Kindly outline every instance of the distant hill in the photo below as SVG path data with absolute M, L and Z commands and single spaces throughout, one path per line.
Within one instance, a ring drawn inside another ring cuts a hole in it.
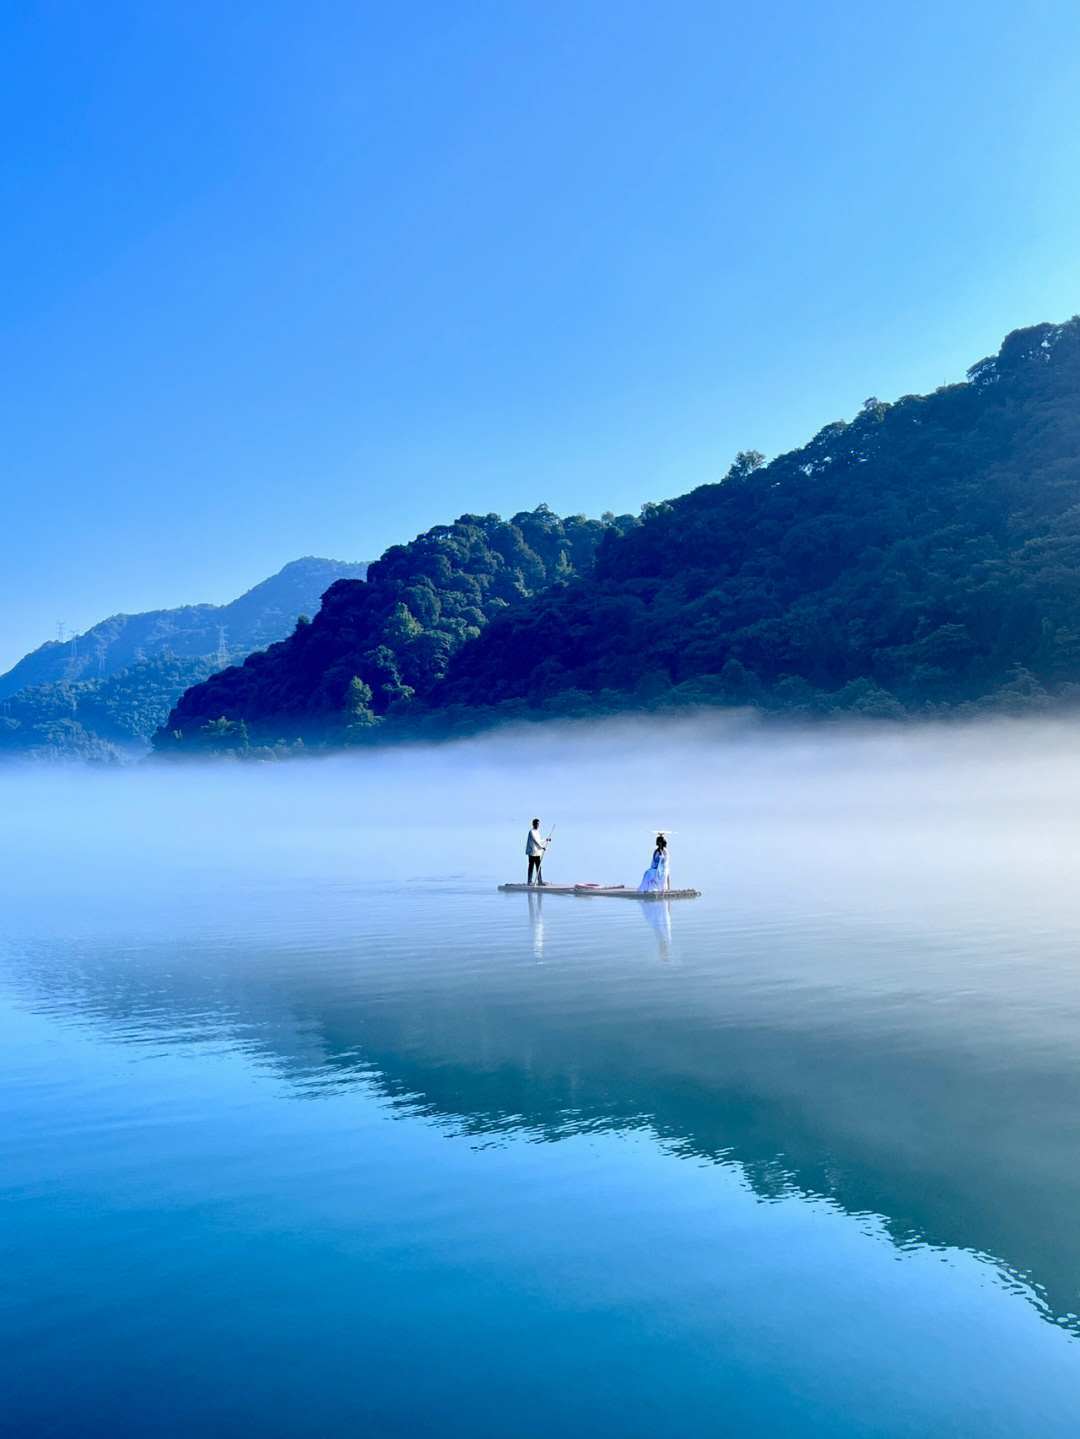
M 544 505 L 506 521 L 497 516 L 464 515 L 451 525 L 438 526 L 404 545 L 394 546 L 369 567 L 366 583 L 340 580 L 327 591 L 318 615 L 285 640 L 185 692 L 154 741 L 158 750 L 233 748 L 251 738 L 270 743 L 329 737 L 341 743 L 365 737 L 388 716 L 403 713 L 442 678 L 454 653 L 482 632 L 493 616 L 588 568 L 604 535 L 620 535 L 638 523 L 632 516 L 560 519 Z
M 115 614 L 80 635 L 61 641 L 49 641 L 24 657 L 0 679 L 0 700 L 32 686 L 103 678 L 166 652 L 180 658 L 203 658 L 220 652 L 223 629 L 226 658 L 240 658 L 281 638 L 291 630 L 299 614 L 317 610 L 322 594 L 338 578 L 364 579 L 367 565 L 309 557 L 289 562 L 277 573 L 225 605 L 199 604 L 136 614 Z
M 300 616 L 317 610 L 323 592 L 339 578 L 362 580 L 367 565 L 308 557 L 291 563 L 232 602 L 219 606 L 204 604 L 138 614 L 113 616 L 71 640 L 50 642 L 30 653 L 0 679 L 0 751 L 36 752 L 107 758 L 119 747 L 144 747 L 181 693 L 230 661 L 290 634 Z

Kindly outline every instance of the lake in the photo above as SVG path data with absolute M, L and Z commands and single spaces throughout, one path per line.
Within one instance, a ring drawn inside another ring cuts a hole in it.
M 1067 721 L 793 731 L 723 718 L 528 729 L 461 743 L 273 765 L 3 771 L 0 1150 L 4 1433 L 13 1435 L 850 1436 L 1075 1436 L 1080 1386 L 1080 724 Z M 534 813 L 553 834 L 547 879 L 635 885 L 649 862 L 656 825 L 670 830 L 672 883 L 699 887 L 702 898 L 668 903 L 497 892 L 498 882 L 524 878 L 524 836 Z

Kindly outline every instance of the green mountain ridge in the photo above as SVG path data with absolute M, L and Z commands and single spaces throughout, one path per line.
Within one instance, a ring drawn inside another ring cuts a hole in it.
M 805 446 L 764 465 L 759 455 L 741 455 L 723 482 L 702 487 L 649 512 L 640 528 L 600 547 L 591 572 L 503 616 L 456 658 L 428 700 L 434 710 L 526 712 L 694 703 L 745 704 L 808 715 L 842 711 L 895 715 L 974 706 L 1024 708 L 1054 695 L 1074 697 L 1080 678 L 1080 317 L 1062 325 L 1042 325 L 1007 336 L 999 354 L 973 366 L 965 382 L 888 404 L 869 399 L 853 423 L 828 425 Z
M 577 715 L 689 705 L 748 705 L 791 715 L 956 713 L 973 708 L 1023 710 L 1056 699 L 1080 699 L 1080 317 L 1014 332 L 960 383 L 891 403 L 869 399 L 853 422 L 828 424 L 806 445 L 767 463 L 755 451 L 740 455 L 724 480 L 643 510 L 641 520 L 559 521 L 542 507 L 533 517 L 468 516 L 390 551 L 371 568 L 369 587 L 333 586 L 311 628 L 186 692 L 154 742 L 159 751 L 233 749 L 312 738 L 331 744 L 416 733 L 439 734 L 510 718 Z M 566 548 L 559 526 L 590 526 L 590 545 Z M 522 568 L 519 544 L 534 547 L 539 565 Z
M 285 640 L 185 692 L 153 742 L 161 753 L 193 748 L 232 749 L 255 738 L 268 745 L 314 739 L 346 743 L 367 739 L 388 720 L 397 722 L 442 678 L 453 655 L 482 631 L 496 613 L 526 603 L 550 585 L 587 569 L 604 535 L 624 533 L 638 523 L 632 516 L 559 519 L 544 505 L 506 521 L 495 515 L 464 515 L 451 525 L 437 526 L 405 545 L 394 546 L 369 567 L 366 582 L 338 581 L 326 593 L 317 616 Z

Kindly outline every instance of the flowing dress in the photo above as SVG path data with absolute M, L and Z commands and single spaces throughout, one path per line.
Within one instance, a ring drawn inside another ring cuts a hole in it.
M 670 883 L 668 869 L 668 859 L 666 851 L 658 848 L 654 852 L 651 866 L 645 873 L 639 886 L 639 891 L 662 891 L 670 889 Z

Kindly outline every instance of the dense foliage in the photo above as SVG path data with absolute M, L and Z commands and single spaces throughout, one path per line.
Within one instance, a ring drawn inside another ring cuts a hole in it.
M 580 515 L 562 520 L 544 506 L 505 521 L 496 515 L 465 515 L 451 525 L 437 526 L 406 545 L 394 546 L 369 567 L 366 582 L 341 580 L 326 591 L 319 613 L 285 640 L 208 680 L 183 695 L 154 744 L 160 750 L 241 746 L 251 740 L 288 742 L 311 735 L 363 740 L 388 714 L 401 714 L 442 679 L 453 655 L 484 628 L 496 614 L 589 567 L 601 538 L 626 532 L 637 523 L 629 516 L 590 520 Z
M 1080 318 L 1061 326 L 1044 325 L 1009 335 L 997 356 L 975 365 L 965 383 L 888 404 L 869 399 L 854 422 L 830 424 L 803 448 L 765 465 L 758 454 L 741 455 L 726 479 L 649 510 L 640 528 L 604 539 L 591 572 L 507 612 L 457 655 L 431 699 L 445 713 L 474 713 L 480 706 L 541 713 L 693 702 L 758 704 L 807 713 L 848 709 L 883 714 L 983 702 L 1021 704 L 1080 682 Z

